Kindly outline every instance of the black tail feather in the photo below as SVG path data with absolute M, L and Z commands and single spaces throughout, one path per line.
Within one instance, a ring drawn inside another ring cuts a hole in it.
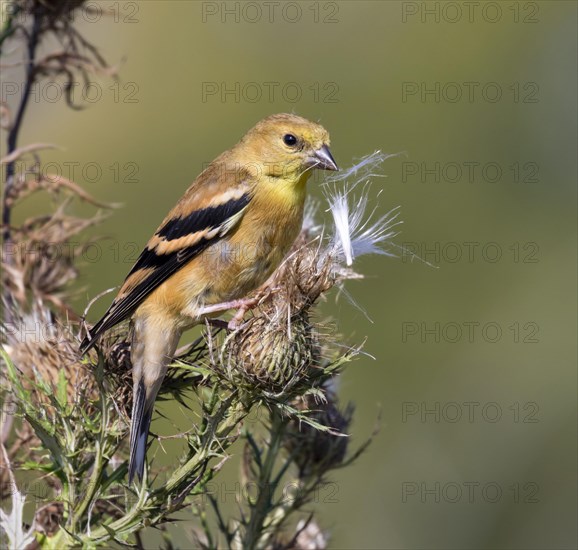
M 82 356 L 93 347 L 96 343 L 99 337 L 107 330 L 113 326 L 107 322 L 107 316 L 105 315 L 101 320 L 92 327 L 86 336 L 81 343 L 80 348 L 80 352 Z
M 82 356 L 94 346 L 96 342 L 96 338 L 93 338 L 89 333 L 82 341 L 79 349 Z
M 131 423 L 130 450 L 129 473 L 129 483 L 132 483 L 135 473 L 142 482 L 146 459 L 147 439 L 151 422 L 155 402 L 147 403 L 146 392 L 142 379 L 135 387 L 133 398 L 133 407 Z

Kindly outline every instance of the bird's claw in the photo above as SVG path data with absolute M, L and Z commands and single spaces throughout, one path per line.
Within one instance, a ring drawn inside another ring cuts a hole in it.
M 230 320 L 227 324 L 227 329 L 232 332 L 235 331 L 244 329 L 248 324 L 248 321 L 242 322 L 242 315 L 240 319 L 237 319 L 236 316 L 234 318 Z
M 241 323 L 246 312 L 260 305 L 270 298 L 273 294 L 280 289 L 277 287 L 266 286 L 258 291 L 256 295 L 252 298 L 247 298 L 239 301 L 239 306 L 233 318 L 228 322 L 228 329 L 232 331 L 242 329 L 246 323 Z

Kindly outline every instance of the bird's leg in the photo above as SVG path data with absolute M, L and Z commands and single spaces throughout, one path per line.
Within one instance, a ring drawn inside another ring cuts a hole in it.
M 237 310 L 233 318 L 228 323 L 218 319 L 206 319 L 210 324 L 222 328 L 227 328 L 230 330 L 234 330 L 238 328 L 246 312 L 252 309 L 261 303 L 276 290 L 270 287 L 266 287 L 261 290 L 253 297 L 219 303 L 204 307 L 196 311 L 196 315 L 201 316 L 229 310 L 233 308 Z
M 222 328 L 226 328 L 229 330 L 235 330 L 239 328 L 244 315 L 248 311 L 258 305 L 261 297 L 254 297 L 252 298 L 246 298 L 207 306 L 198 311 L 198 315 L 204 315 L 232 309 L 236 309 L 237 310 L 233 318 L 228 322 L 217 319 L 207 319 L 210 324 Z
M 247 299 L 242 299 L 225 302 L 223 302 L 203 307 L 195 311 L 196 315 L 200 317 L 210 314 L 226 311 L 232 309 L 237 309 L 242 307 Z

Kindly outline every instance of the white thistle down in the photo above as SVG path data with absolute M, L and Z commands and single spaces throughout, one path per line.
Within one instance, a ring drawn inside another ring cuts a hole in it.
M 385 177 L 384 174 L 375 171 L 384 161 L 390 158 L 399 156 L 401 153 L 386 154 L 378 150 L 373 153 L 361 158 L 357 163 L 348 168 L 332 173 L 325 178 L 324 183 L 327 184 L 339 182 L 346 180 L 352 180 L 356 182 L 364 181 L 372 177 Z
M 375 171 L 386 159 L 395 155 L 387 155 L 378 151 L 363 158 L 356 164 L 337 176 L 333 176 L 325 182 L 328 186 L 326 196 L 334 221 L 332 244 L 335 255 L 349 267 L 355 258 L 367 254 L 377 254 L 395 256 L 389 247 L 397 247 L 391 241 L 399 234 L 394 228 L 403 222 L 398 220 L 399 212 L 399 206 L 392 209 L 385 214 L 375 219 L 378 205 L 368 212 L 370 182 L 367 178 L 378 176 L 384 176 Z
M 26 499 L 14 485 L 12 496 L 12 512 L 9 514 L 0 509 L 0 530 L 3 530 L 8 540 L 9 548 L 16 550 L 23 550 L 35 541 L 34 530 L 34 526 L 30 527 L 27 531 L 24 527 L 23 518 L 23 512 Z
M 8 540 L 8 547 L 15 550 L 23 550 L 37 540 L 34 535 L 35 529 L 34 523 L 28 530 L 25 529 L 23 519 L 26 498 L 17 488 L 16 483 L 6 451 L 2 443 L 0 447 L 4 464 L 8 470 L 12 493 L 12 508 L 9 514 L 0 508 L 0 533 L 3 532 Z

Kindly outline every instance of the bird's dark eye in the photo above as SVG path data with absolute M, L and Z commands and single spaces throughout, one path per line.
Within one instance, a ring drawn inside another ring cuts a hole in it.
M 284 143 L 289 146 L 295 146 L 297 143 L 297 139 L 294 135 L 290 134 L 286 134 L 283 138 Z

